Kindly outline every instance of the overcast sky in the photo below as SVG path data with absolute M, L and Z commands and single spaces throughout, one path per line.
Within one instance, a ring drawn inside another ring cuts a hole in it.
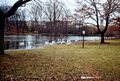
M 62 0 L 60 1 L 64 1 L 65 4 L 68 9 L 70 9 L 71 12 L 73 12 L 76 7 L 75 2 L 75 0 Z M 0 5 L 1 3 L 1 1 L 4 3 L 11 5 L 13 5 L 17 0 L 0 0 Z M 43 1 L 47 1 L 45 0 L 40 0 Z M 29 4 L 31 3 L 26 3 Z
M 70 11 L 73 13 L 75 8 L 77 8 L 77 5 L 76 5 L 76 0 L 61 0 L 62 1 L 64 2 L 67 8 L 70 9 Z M 6 3 L 6 4 L 13 5 L 17 0 L 0 0 L 0 4 L 1 4 L 1 1 Z M 100 0 L 101 2 L 105 2 L 106 0 Z M 41 1 L 46 1 L 46 0 L 41 0 Z M 30 3 L 27 3 L 29 5 Z M 60 1 L 60 0 L 59 0 Z
M 62 1 L 64 2 L 67 8 L 70 9 L 71 13 L 74 14 L 74 10 L 77 8 L 76 0 L 61 0 Z M 13 5 L 17 0 L 0 0 L 0 4 L 1 4 L 1 1 L 6 3 L 6 4 Z M 101 2 L 105 2 L 106 0 L 100 0 Z M 29 3 L 27 3 L 28 6 L 30 4 L 30 2 Z M 46 1 L 46 0 L 41 0 L 41 1 Z M 90 22 L 91 20 L 88 20 Z M 59 0 L 60 1 L 60 0 Z M 32 1 L 31 1 L 32 2 Z M 25 8 L 26 8 L 26 7 Z

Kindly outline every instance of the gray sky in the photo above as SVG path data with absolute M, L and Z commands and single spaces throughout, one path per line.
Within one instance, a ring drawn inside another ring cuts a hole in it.
M 70 9 L 71 12 L 73 12 L 76 7 L 75 2 L 75 0 L 62 0 L 60 1 L 64 1 L 65 4 L 68 9 Z M 11 5 L 13 5 L 17 0 L 0 0 L 0 5 L 1 3 L 1 1 L 4 3 Z M 47 1 L 45 0 L 40 0 L 43 1 Z M 28 2 L 27 4 L 29 4 Z
M 75 14 L 74 13 L 75 8 L 77 8 L 76 3 L 75 1 L 77 0 L 58 0 L 63 2 L 64 2 L 64 3 L 69 10 L 70 10 L 71 14 Z M 1 2 L 6 3 L 8 5 L 14 5 L 14 3 L 18 0 L 0 0 L 0 5 L 1 3 Z M 27 11 L 26 12 L 30 10 L 29 6 L 28 7 L 27 5 L 30 5 L 30 4 L 32 1 L 28 2 L 27 4 L 25 8 L 24 6 L 23 9 L 27 9 Z M 29 19 L 29 13 L 26 13 L 28 17 L 28 21 Z M 47 0 L 40 0 L 44 2 L 45 1 Z
M 60 0 L 63 1 L 68 9 L 70 9 L 71 13 L 74 14 L 74 11 L 77 7 L 76 0 Z M 1 1 L 4 2 L 9 5 L 12 5 L 18 0 L 0 0 L 0 5 L 1 3 Z M 101 2 L 105 2 L 107 0 L 100 0 Z M 91 22 L 89 21 L 93 22 L 94 21 L 88 20 L 87 21 Z M 45 0 L 40 0 L 43 1 L 47 1 Z M 27 3 L 28 6 L 30 3 Z M 25 8 L 27 8 L 26 6 Z
M 76 0 L 61 0 L 62 1 L 63 1 L 68 9 L 70 9 L 71 12 L 74 13 L 74 9 L 78 8 L 77 7 L 76 2 Z M 1 1 L 6 3 L 7 4 L 12 5 L 18 0 L 0 0 L 0 5 L 1 3 Z M 101 2 L 105 2 L 107 0 L 100 0 Z M 47 1 L 45 0 L 40 0 L 43 1 Z M 30 4 L 28 3 L 27 3 L 28 5 Z M 59 0 L 59 1 L 60 1 L 60 0 Z

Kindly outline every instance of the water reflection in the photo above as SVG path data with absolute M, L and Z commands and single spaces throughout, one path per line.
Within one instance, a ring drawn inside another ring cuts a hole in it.
M 4 37 L 5 43 L 5 49 L 29 49 L 33 48 L 40 47 L 47 45 L 58 44 L 71 44 L 73 42 L 81 41 L 82 40 L 82 36 L 75 36 L 61 37 L 56 37 L 56 38 L 48 36 L 34 35 L 18 35 L 20 36 L 14 35 L 8 35 Z M 97 40 L 101 39 L 100 38 L 99 36 L 86 36 L 85 39 L 86 40 L 92 41 Z

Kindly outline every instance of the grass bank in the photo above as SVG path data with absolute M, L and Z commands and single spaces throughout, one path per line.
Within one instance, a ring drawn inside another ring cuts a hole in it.
M 32 81 L 36 80 L 34 81 L 85 81 L 80 77 L 96 77 L 94 81 L 120 81 L 120 40 L 105 40 L 108 42 L 105 44 L 99 44 L 99 41 L 95 42 L 88 42 L 85 44 L 85 48 L 82 48 L 82 44 L 80 43 L 73 44 L 69 45 L 60 45 L 48 46 L 44 48 L 40 48 L 29 50 L 16 51 L 12 51 L 6 52 L 7 53 L 3 56 L 0 56 L 0 77 L 4 79 L 5 80 L 17 81 L 17 80 L 21 81 L 27 80 Z M 89 78 L 91 79 L 87 79 L 87 81 L 93 81 L 93 79 Z

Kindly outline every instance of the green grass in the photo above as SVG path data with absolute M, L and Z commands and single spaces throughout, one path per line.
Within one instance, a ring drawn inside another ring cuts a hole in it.
M 0 56 L 0 66 L 1 76 L 5 78 L 6 80 L 10 78 L 17 77 L 17 79 L 23 79 L 21 80 L 29 79 L 33 79 L 32 81 L 35 79 L 43 81 L 74 81 L 72 80 L 78 81 L 82 81 L 81 78 L 81 76 L 88 76 L 101 77 L 98 81 L 120 81 L 120 40 L 106 40 L 107 43 L 105 44 L 99 44 L 97 40 L 97 42 L 88 42 L 85 44 L 85 48 L 82 48 L 82 44 L 80 43 L 73 44 L 69 45 L 57 45 L 49 46 L 42 48 L 38 48 L 30 50 L 14 51 L 6 51 L 6 53 L 4 56 Z M 91 81 L 93 80 L 89 80 L 87 81 Z

